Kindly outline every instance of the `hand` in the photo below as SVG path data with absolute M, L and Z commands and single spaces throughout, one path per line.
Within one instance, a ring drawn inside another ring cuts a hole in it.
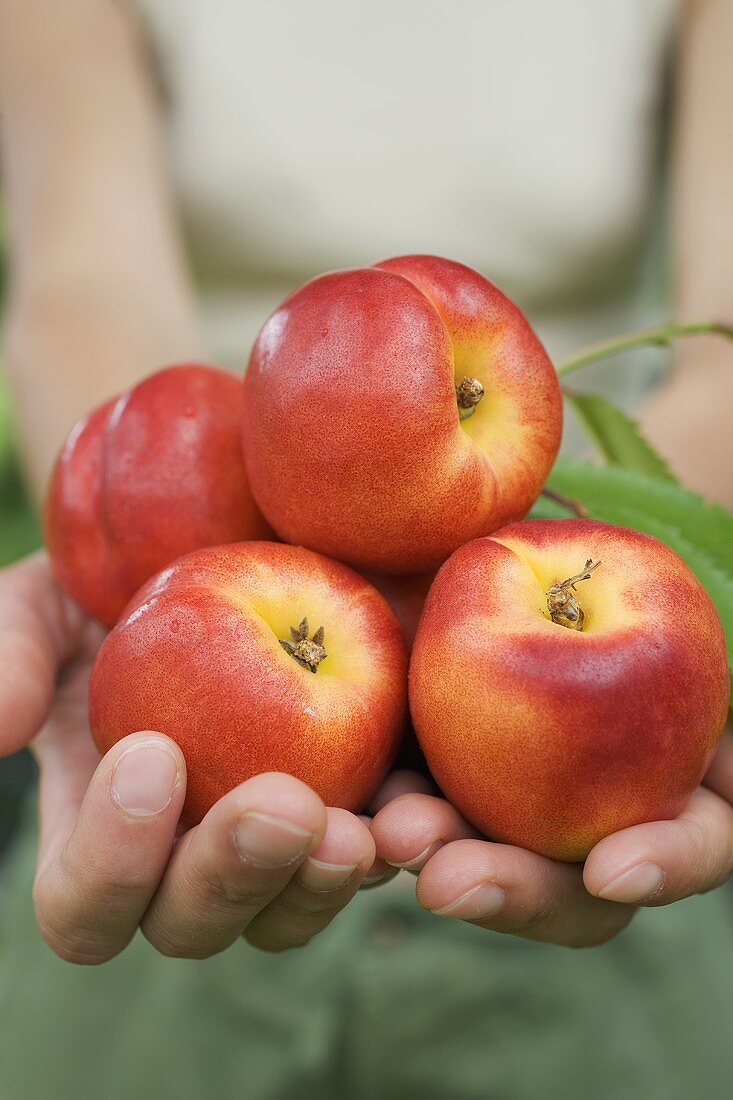
M 40 931 L 57 955 L 77 963 L 101 963 L 123 950 L 139 926 L 153 945 L 165 955 L 200 958 L 220 952 L 242 935 L 254 946 L 274 951 L 303 944 L 324 929 L 363 884 L 379 881 L 396 872 L 377 861 L 367 819 L 324 806 L 315 793 L 292 776 L 270 773 L 252 778 L 219 800 L 199 826 L 177 837 L 178 820 L 185 794 L 185 762 L 175 742 L 156 732 L 136 732 L 120 742 L 100 761 L 87 725 L 87 680 L 92 661 L 104 634 L 56 585 L 45 554 L 40 553 L 0 573 L 0 756 L 29 744 L 40 766 L 40 842 L 34 898 Z
M 603 839 L 591 852 L 584 865 L 560 864 L 518 847 L 485 841 L 446 800 L 426 794 L 410 793 L 394 799 L 377 813 L 371 825 L 379 856 L 391 864 L 418 874 L 416 891 L 419 904 L 438 915 L 463 920 L 488 929 L 575 947 L 597 945 L 611 938 L 629 923 L 639 905 L 660 906 L 722 885 L 733 868 L 733 739 L 726 733 L 704 782 L 677 819 L 634 826 Z

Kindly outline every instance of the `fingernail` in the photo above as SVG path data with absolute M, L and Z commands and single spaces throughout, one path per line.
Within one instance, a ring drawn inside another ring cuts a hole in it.
M 409 870 L 417 869 L 419 867 L 442 846 L 443 841 L 436 841 L 427 846 L 424 850 L 410 860 L 403 862 L 398 862 L 387 860 L 384 861 L 390 866 L 398 869 Z
M 617 877 L 599 891 L 597 896 L 603 899 L 630 904 L 637 904 L 649 899 L 661 891 L 665 880 L 664 872 L 656 865 L 648 861 L 640 864 Z
M 305 862 L 299 872 L 298 876 L 303 885 L 314 892 L 327 892 L 336 890 L 344 886 L 352 877 L 358 865 L 334 864 L 310 857 Z
M 493 883 L 484 883 L 473 888 L 442 908 L 431 910 L 435 915 L 456 917 L 466 920 L 488 919 L 498 913 L 504 905 L 506 899 L 505 890 Z
M 315 839 L 312 833 L 288 821 L 267 814 L 253 811 L 243 813 L 234 830 L 234 841 L 241 858 L 256 867 L 267 868 L 285 867 L 299 860 L 306 852 Z
M 145 741 L 127 749 L 117 761 L 113 770 L 111 782 L 111 797 L 125 813 L 138 817 L 152 816 L 161 812 L 171 803 L 178 780 L 178 760 L 161 741 Z

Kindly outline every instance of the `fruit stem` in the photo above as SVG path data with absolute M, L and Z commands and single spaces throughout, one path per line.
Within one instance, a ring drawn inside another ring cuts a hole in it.
M 328 655 L 323 645 L 325 632 L 322 626 L 310 638 L 308 637 L 309 629 L 307 617 L 303 617 L 297 628 L 290 627 L 291 640 L 279 639 L 280 644 L 286 652 L 300 664 L 315 674 L 321 662 Z
M 584 366 L 639 347 L 648 346 L 669 346 L 676 338 L 704 334 L 719 335 L 733 340 L 733 325 L 712 321 L 700 321 L 698 322 L 674 322 L 627 334 L 589 346 L 559 361 L 556 367 L 557 376 L 562 377 Z
M 476 378 L 464 376 L 459 384 L 455 385 L 456 397 L 460 420 L 464 420 L 472 416 L 476 408 L 484 396 L 484 388 L 482 383 Z
M 556 624 L 579 631 L 583 630 L 585 619 L 585 615 L 573 594 L 576 590 L 576 584 L 582 581 L 590 579 L 592 573 L 601 565 L 601 561 L 593 562 L 590 558 L 585 561 L 584 568 L 577 574 L 565 580 L 554 583 L 546 592 L 547 604 L 551 619 Z

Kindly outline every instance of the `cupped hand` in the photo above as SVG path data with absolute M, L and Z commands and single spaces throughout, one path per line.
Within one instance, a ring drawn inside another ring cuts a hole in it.
M 377 860 L 368 821 L 341 809 L 327 808 L 313 791 L 292 776 L 271 773 L 255 776 L 222 798 L 199 825 L 178 836 L 178 822 L 185 795 L 186 764 L 175 742 L 157 732 L 135 732 L 117 744 L 100 760 L 87 724 L 87 685 L 90 668 L 104 633 L 56 585 L 45 554 L 40 553 L 0 573 L 0 757 L 29 744 L 40 766 L 40 840 L 34 899 L 39 928 L 52 949 L 63 958 L 78 963 L 101 963 L 122 951 L 140 926 L 151 943 L 165 955 L 202 958 L 219 952 L 243 935 L 252 945 L 272 951 L 302 945 L 327 926 L 364 883 L 376 883 L 396 872 Z M 391 787 L 398 793 L 421 787 L 408 780 Z
M 418 903 L 439 916 L 463 920 L 495 931 L 576 947 L 597 945 L 611 938 L 627 925 L 639 906 L 661 906 L 722 885 L 733 868 L 733 738 L 725 734 L 704 782 L 677 819 L 633 826 L 603 839 L 590 853 L 584 865 L 562 864 L 510 845 L 491 842 L 481 837 L 446 800 L 424 793 L 406 793 L 390 801 L 377 812 L 371 825 L 379 856 L 390 864 L 418 874 L 416 890 Z

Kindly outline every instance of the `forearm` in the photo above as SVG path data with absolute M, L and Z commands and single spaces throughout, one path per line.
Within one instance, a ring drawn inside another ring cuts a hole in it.
M 62 440 L 78 418 L 101 401 L 121 391 L 143 375 L 162 365 L 195 357 L 198 350 L 193 314 L 184 308 L 166 310 L 134 284 L 101 278 L 97 285 L 77 279 L 59 285 L 31 288 L 12 303 L 6 317 L 4 360 L 16 401 L 20 446 L 32 493 L 40 501 L 51 464 Z
M 173 214 L 162 147 L 159 105 L 136 29 L 123 6 L 111 0 L 66 0 L 65 5 L 49 5 L 38 0 L 0 0 L 0 98 L 2 150 L 9 239 L 10 290 L 4 325 L 4 361 L 17 397 L 23 450 L 33 490 L 39 495 L 56 449 L 76 419 L 96 403 L 122 389 L 156 366 L 198 354 L 193 300 Z
M 733 5 L 727 0 L 688 3 L 677 83 L 672 223 L 675 282 L 675 314 L 681 319 L 709 318 L 733 321 L 733 100 L 733 76 L 728 55 L 733 32 Z M 673 468 L 686 483 L 713 498 L 733 507 L 733 344 L 714 338 L 700 338 L 680 343 L 669 378 L 644 411 L 643 424 L 650 439 L 668 458 Z

